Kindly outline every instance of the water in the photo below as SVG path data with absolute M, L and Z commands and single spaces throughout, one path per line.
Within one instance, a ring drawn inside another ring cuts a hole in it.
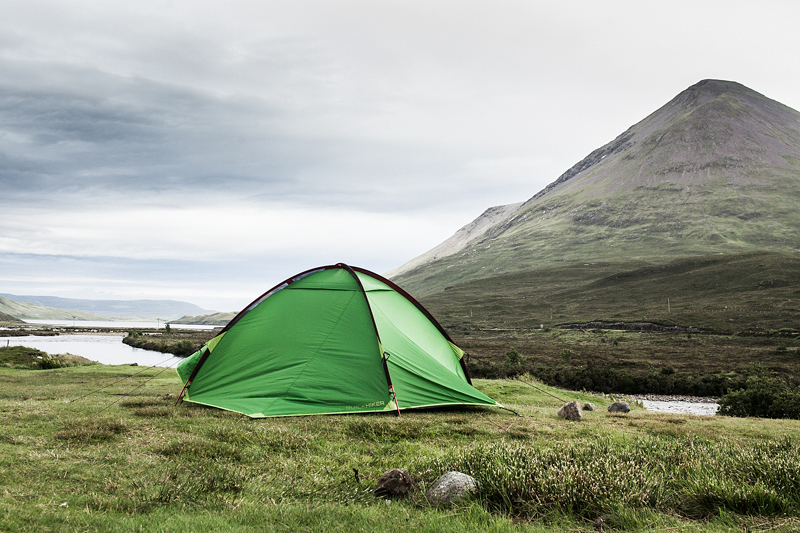
M 60 320 L 26 319 L 25 323 L 40 325 L 49 325 L 65 327 L 98 328 L 125 329 L 164 328 L 165 321 L 102 321 Z M 222 326 L 204 325 L 170 324 L 170 328 L 175 329 L 209 330 Z
M 183 359 L 167 354 L 128 346 L 122 342 L 123 336 L 119 335 L 80 335 L 36 336 L 0 337 L 0 346 L 24 346 L 37 349 L 52 355 L 68 353 L 81 356 L 101 364 L 116 365 L 127 365 L 135 363 L 141 366 L 175 366 Z
M 710 416 L 715 415 L 719 405 L 715 403 L 706 402 L 672 401 L 647 400 L 643 399 L 641 401 L 643 405 L 648 411 L 663 412 L 682 414 L 688 414 Z

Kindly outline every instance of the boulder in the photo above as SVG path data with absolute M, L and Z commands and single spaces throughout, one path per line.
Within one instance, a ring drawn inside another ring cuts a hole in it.
M 593 403 L 587 402 L 583 405 L 582 409 L 585 411 L 594 411 L 596 410 L 596 406 Z
M 580 405 L 578 401 L 574 400 L 563 405 L 558 411 L 558 416 L 565 419 L 575 421 L 580 421 L 582 418 L 582 414 Z
M 608 408 L 608 412 L 613 413 L 628 413 L 630 410 L 630 406 L 627 402 L 619 401 L 620 402 L 615 402 L 611 404 Z
M 383 473 L 376 486 L 373 492 L 376 497 L 388 497 L 404 498 L 413 490 L 413 486 L 411 478 L 407 470 L 403 468 L 394 468 Z
M 445 505 L 454 503 L 463 499 L 477 488 L 477 483 L 474 478 L 461 472 L 451 471 L 443 475 L 434 482 L 426 493 L 426 499 L 432 505 Z

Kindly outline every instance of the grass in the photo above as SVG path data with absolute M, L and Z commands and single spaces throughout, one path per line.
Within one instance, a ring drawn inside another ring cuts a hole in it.
M 610 399 L 509 380 L 476 380 L 478 388 L 524 415 L 520 418 L 500 409 L 470 408 L 405 412 L 401 418 L 385 415 L 356 415 L 252 420 L 229 412 L 185 403 L 173 406 L 180 384 L 174 372 L 94 365 L 50 370 L 0 369 L 0 530 L 19 531 L 170 531 L 203 530 L 268 531 L 374 531 L 379 529 L 433 531 L 592 531 L 596 529 L 716 531 L 800 528 L 798 493 L 800 423 L 793 421 L 689 416 L 647 412 L 636 406 L 627 416 L 606 413 Z M 424 491 L 438 476 L 450 470 L 461 470 L 476 477 L 482 485 L 475 498 L 451 508 L 434 508 L 425 503 Z M 388 502 L 371 494 L 379 475 L 393 466 L 408 468 L 417 488 L 407 500 Z M 577 423 L 559 419 L 555 413 L 562 403 L 539 389 L 565 400 L 593 401 L 600 408 Z
M 59 354 L 51 355 L 37 349 L 19 346 L 0 347 L 0 364 L 8 368 L 41 369 L 45 369 L 60 368 L 90 364 L 96 364 L 84 358 L 70 354 Z

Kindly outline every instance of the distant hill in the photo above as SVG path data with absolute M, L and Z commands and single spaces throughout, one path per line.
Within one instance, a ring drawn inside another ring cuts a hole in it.
M 20 320 L 16 318 L 15 317 L 2 312 L 0 312 L 0 322 L 20 322 Z
M 748 253 L 761 251 L 791 254 L 800 250 L 800 113 L 735 82 L 707 79 L 691 87 L 604 146 L 594 151 L 524 203 L 491 208 L 436 248 L 388 273 L 393 280 L 417 296 L 431 295 L 466 282 L 517 273 L 592 262 L 629 263 L 632 269 L 649 262 L 664 263 L 684 257 Z
M 208 315 L 196 316 L 185 316 L 179 319 L 170 321 L 170 323 L 175 324 L 211 325 L 215 325 L 224 326 L 234 318 L 237 313 L 235 312 L 221 312 Z
M 105 320 L 105 318 L 83 311 L 67 310 L 48 307 L 32 303 L 12 301 L 0 295 L 0 312 L 18 319 L 51 320 Z
M 101 300 L 73 299 L 48 296 L 40 296 L 0 294 L 1 297 L 21 304 L 25 303 L 57 309 L 70 311 L 66 319 L 71 319 L 73 311 L 93 316 L 85 320 L 131 319 L 162 320 L 172 320 L 188 315 L 202 315 L 209 314 L 214 312 L 186 302 L 169 300 Z M 25 316 L 19 318 L 43 318 L 54 319 L 54 316 L 40 317 Z

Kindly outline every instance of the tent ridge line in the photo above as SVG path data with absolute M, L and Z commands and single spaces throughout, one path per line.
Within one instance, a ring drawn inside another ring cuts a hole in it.
M 372 277 L 385 284 L 397 292 L 404 297 L 422 313 L 439 331 L 452 345 L 457 345 L 444 328 L 432 314 L 417 300 L 401 287 L 390 280 L 380 275 L 365 269 L 358 267 L 351 267 L 356 271 Z M 466 378 L 468 384 L 472 385 L 472 380 L 463 357 L 459 361 Z
M 381 351 L 384 352 L 380 354 L 386 377 L 388 386 L 396 405 L 398 418 L 400 415 L 400 411 L 398 399 L 394 389 L 384 351 L 383 350 L 379 332 L 370 303 L 365 290 L 354 268 L 344 263 L 337 263 L 336 267 L 345 269 L 353 278 L 356 282 L 365 301 Z M 364 271 L 363 273 L 370 276 L 377 277 L 377 275 L 368 271 Z
M 255 299 L 233 318 L 227 324 L 216 337 L 225 333 L 243 317 L 259 304 L 273 293 L 299 280 L 316 271 L 320 271 L 335 268 L 341 268 L 337 265 L 327 265 L 309 269 L 284 280 L 271 288 Z M 205 352 L 198 361 L 186 382 L 176 402 L 180 401 L 184 392 L 188 393 L 188 389 L 202 366 L 210 354 L 211 350 L 206 342 L 204 346 Z

